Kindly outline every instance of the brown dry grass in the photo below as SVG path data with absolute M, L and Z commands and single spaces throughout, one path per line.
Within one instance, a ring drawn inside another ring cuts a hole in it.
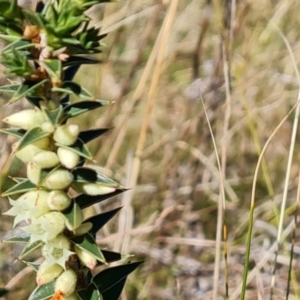
M 239 299 L 244 266 L 249 209 L 254 172 L 263 147 L 278 125 L 297 101 L 299 84 L 287 46 L 274 25 L 281 29 L 289 43 L 299 66 L 300 36 L 299 2 L 295 1 L 233 1 L 231 22 L 226 31 L 219 19 L 226 17 L 220 0 L 215 0 L 211 6 L 200 0 L 175 1 L 129 0 L 100 7 L 91 13 L 104 32 L 110 32 L 107 38 L 105 51 L 101 56 L 105 62 L 97 67 L 82 68 L 77 79 L 101 98 L 117 101 L 112 107 L 100 110 L 78 119 L 83 127 L 114 127 L 105 136 L 90 145 L 99 164 L 110 174 L 132 189 L 115 200 L 96 208 L 98 212 L 122 205 L 124 210 L 98 236 L 99 243 L 105 247 L 135 254 L 137 259 L 146 258 L 144 265 L 130 276 L 122 300 L 161 299 L 175 300 L 210 299 L 225 299 L 226 265 L 228 269 L 229 300 Z M 282 202 L 294 113 L 279 128 L 266 150 L 257 182 L 255 216 L 246 299 L 269 299 L 280 208 Z M 299 173 L 299 152 L 298 133 L 289 182 L 286 212 L 283 225 L 284 244 L 279 254 L 273 299 L 286 299 L 290 253 Z M 17 282 L 15 277 L 23 267 L 21 263 L 12 264 L 19 252 L 19 247 L 0 245 L 0 283 L 3 287 L 12 277 L 20 292 L 18 299 L 27 299 L 23 292 L 32 288 L 33 275 L 23 274 Z M 300 299 L 299 282 L 299 261 L 300 249 L 296 231 L 291 284 L 289 299 Z M 220 240 L 223 216 L 228 229 L 228 261 L 224 262 L 224 242 Z M 1 216 L 0 238 L 10 229 L 11 219 Z M 205 109 L 210 123 L 220 162 L 219 166 L 205 113 Z M 2 146 L 1 163 L 7 159 L 9 147 Z M 4 106 L 0 115 L 7 115 L 18 108 Z M 9 207 L 4 199 L 0 205 L 3 212 Z M 7 138 L 1 137 L 4 146 Z M 226 45 L 228 51 L 223 60 Z M 30 259 L 38 259 L 37 254 Z

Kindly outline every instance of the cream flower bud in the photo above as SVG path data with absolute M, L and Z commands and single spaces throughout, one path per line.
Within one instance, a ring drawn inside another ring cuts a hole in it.
M 69 146 L 70 145 L 74 144 L 77 139 L 78 136 L 80 131 L 79 128 L 79 126 L 75 124 L 70 124 L 66 125 L 62 125 L 57 128 L 54 133 L 53 137 L 55 141 L 61 144 Z
M 60 163 L 65 167 L 69 169 L 72 169 L 77 166 L 78 162 L 79 164 L 80 157 L 78 154 L 71 150 L 60 147 L 59 147 L 57 151 L 57 153 Z
M 59 160 L 57 154 L 51 151 L 42 151 L 33 156 L 35 157 L 33 157 L 32 161 L 35 163 L 41 168 L 44 169 L 52 168 L 58 165 L 59 164 Z
M 27 176 L 28 178 L 33 184 L 38 185 L 39 181 L 40 181 L 41 169 L 35 162 L 32 161 L 28 163 L 27 168 Z
M 73 182 L 72 184 L 72 188 L 79 192 L 81 192 L 88 195 L 102 195 L 110 193 L 115 191 L 116 189 L 116 188 L 95 183 L 89 183 Z
M 48 205 L 51 210 L 56 210 L 61 211 L 69 207 L 72 201 L 70 197 L 64 192 L 60 190 L 56 190 L 49 193 L 47 201 Z
M 16 155 L 22 162 L 27 163 L 33 158 L 33 156 L 44 149 L 46 150 L 49 149 L 49 143 L 50 145 L 49 138 L 47 137 L 40 139 L 24 147 L 20 150 L 16 152 Z M 18 143 L 14 143 L 12 149 L 13 147 L 13 151 L 18 148 Z
M 54 264 L 50 266 L 48 264 L 45 260 L 40 266 L 37 272 L 36 281 L 39 287 L 40 286 L 46 284 L 50 282 L 56 278 L 62 273 L 64 269 L 59 265 L 58 264 Z
M 55 171 L 51 174 L 49 176 L 45 181 L 43 185 L 46 187 L 51 190 L 61 190 L 66 188 L 70 185 L 73 180 L 73 175 L 69 171 L 61 169 Z
M 79 300 L 79 299 L 76 292 L 72 293 L 71 295 L 67 296 L 64 297 L 64 300 Z
M 71 295 L 75 291 L 77 280 L 77 276 L 74 270 L 73 269 L 69 269 L 61 273 L 61 274 L 57 279 L 55 285 L 55 293 L 59 293 L 58 292 L 64 296 L 65 297 Z
M 32 217 L 38 217 L 48 212 L 49 212 L 49 210 L 47 200 L 49 193 L 45 191 L 41 190 L 36 190 L 34 191 L 30 191 L 24 194 L 17 199 L 17 201 L 25 203 L 30 211 Z
M 51 122 L 48 121 L 44 122 L 41 126 L 42 130 L 45 132 L 53 133 L 55 129 L 55 127 Z
M 19 127 L 26 130 L 36 127 L 41 126 L 44 121 L 45 123 L 45 118 L 44 113 L 37 109 L 26 109 L 11 115 L 3 119 L 3 122 L 13 126 Z
M 84 222 L 86 223 L 82 223 L 75 231 L 75 235 L 78 236 L 82 235 L 88 232 L 92 229 L 93 225 L 91 222 Z
M 96 258 L 89 253 L 83 250 L 76 246 L 75 247 L 75 251 L 78 257 L 82 264 L 90 269 L 94 269 L 96 266 L 97 262 Z

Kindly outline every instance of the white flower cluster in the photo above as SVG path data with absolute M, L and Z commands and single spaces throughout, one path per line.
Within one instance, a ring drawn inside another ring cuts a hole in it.
M 5 214 L 15 217 L 14 226 L 24 220 L 29 224 L 21 229 L 30 235 L 29 245 L 39 241 L 43 242 L 42 251 L 45 260 L 38 269 L 36 280 L 39 287 L 56 279 L 55 292 L 62 294 L 65 300 L 78 299 L 75 292 L 77 277 L 76 272 L 66 264 L 71 255 L 76 255 L 83 265 L 91 269 L 95 268 L 97 260 L 94 256 L 71 243 L 65 233 L 70 233 L 73 237 L 87 233 L 92 227 L 92 223 L 84 222 L 82 210 L 78 206 L 74 218 L 75 222 L 70 222 L 62 212 L 75 203 L 67 192 L 74 179 L 71 170 L 77 166 L 80 160 L 79 154 L 71 150 L 70 146 L 74 144 L 78 138 L 80 128 L 75 124 L 63 124 L 53 125 L 48 119 L 46 113 L 42 110 L 36 108 L 24 110 L 7 117 L 3 121 L 12 126 L 27 130 L 39 127 L 46 135 L 24 146 L 19 149 L 19 141 L 12 146 L 16 156 L 27 165 L 27 179 L 37 187 L 25 193 L 15 200 L 9 198 L 11 208 Z M 74 189 L 89 195 L 102 194 L 115 191 L 114 187 L 107 187 L 88 182 L 74 184 Z

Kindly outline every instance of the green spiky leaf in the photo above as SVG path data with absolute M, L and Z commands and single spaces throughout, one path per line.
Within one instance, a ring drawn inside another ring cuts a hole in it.
M 44 184 L 48 177 L 53 173 L 60 168 L 60 165 L 57 165 L 57 166 L 51 169 L 42 169 L 40 174 L 40 178 L 38 184 L 39 186 Z
M 120 207 L 113 210 L 100 214 L 99 214 L 88 219 L 84 222 L 89 222 L 93 224 L 93 226 L 91 230 L 89 232 L 94 236 L 105 224 L 119 212 L 122 207 Z
M 18 138 L 22 138 L 25 135 L 26 131 L 26 130 L 18 128 L 2 128 L 1 130 L 0 128 L 0 132 L 5 134 L 14 136 Z
M 106 263 L 105 258 L 102 253 L 100 249 L 98 247 L 93 237 L 89 234 L 84 234 L 86 235 L 76 237 L 71 239 L 71 240 L 76 246 L 85 251 L 89 253 L 93 256 L 99 261 L 103 263 Z
M 27 94 L 26 98 L 32 105 L 38 107 L 36 108 L 40 108 L 40 101 L 44 101 L 43 100 L 41 97 L 37 96 L 28 96 Z
M 105 250 L 101 250 L 107 262 L 109 263 L 113 262 L 118 261 L 127 257 L 126 255 L 116 252 Z
M 32 293 L 28 299 L 29 300 L 47 300 L 51 298 L 54 295 L 55 291 L 55 281 L 53 281 L 49 283 L 41 286 L 38 286 Z
M 31 191 L 36 189 L 36 186 L 28 180 L 21 182 L 15 185 L 9 189 L 5 191 L 2 195 L 4 197 L 5 197 L 22 193 L 27 193 L 25 192 Z
M 111 129 L 106 128 L 104 129 L 96 129 L 80 132 L 79 137 L 85 144 L 104 134 L 105 133 Z
M 75 181 L 79 183 L 88 183 L 92 182 L 96 183 L 100 183 L 106 186 L 115 187 L 120 187 L 119 183 L 118 183 L 100 172 L 90 168 L 82 167 L 78 167 L 74 169 L 73 168 L 72 173 Z
M 5 51 L 7 52 L 2 52 L 1 57 L 2 55 L 2 64 L 6 66 L 7 70 L 8 75 L 15 75 L 19 76 L 28 77 L 34 73 L 34 70 L 32 66 L 29 62 L 27 57 L 29 53 L 28 51 L 26 52 L 13 48 L 10 50 Z
M 59 143 L 56 143 L 56 146 L 71 150 L 72 151 L 76 153 L 80 156 L 90 160 L 94 159 L 93 158 L 93 156 L 84 142 L 79 139 L 77 139 L 77 141 L 73 144 L 71 146 L 67 146 Z
M 74 78 L 80 67 L 80 65 L 74 65 L 69 67 L 65 69 L 64 68 L 64 73 L 63 77 L 64 81 L 72 81 Z
M 101 62 L 101 61 L 94 59 L 89 58 L 80 56 L 70 56 L 67 60 L 63 62 L 63 66 L 69 66 L 85 64 L 97 64 Z
M 117 195 L 127 190 L 123 189 L 117 189 L 116 191 L 103 195 L 98 195 L 94 196 L 82 194 L 76 197 L 74 200 L 80 207 L 82 209 L 83 209 L 97 203 L 99 203 L 107 199 Z
M 92 94 L 84 88 L 82 87 L 78 84 L 74 82 L 70 81 L 64 81 L 61 86 L 62 87 L 56 87 L 52 88 L 52 91 L 55 92 L 59 92 L 63 94 L 64 95 L 68 95 L 66 94 L 72 95 L 72 94 L 76 95 L 82 99 L 90 100 L 94 100 L 94 98 Z
M 8 243 L 28 243 L 30 239 L 30 234 L 24 232 L 22 233 L 21 233 L 17 235 L 7 238 L 6 238 L 1 242 Z
M 11 43 L 16 41 L 20 39 L 20 36 L 18 35 L 8 35 L 0 34 L 0 37 L 1 39 Z
M 40 28 L 44 28 L 44 21 L 41 15 L 37 13 L 33 12 L 32 11 L 23 9 L 23 13 L 26 19 L 31 25 L 35 25 L 39 27 Z
M 21 149 L 30 144 L 42 138 L 46 137 L 50 135 L 50 133 L 43 131 L 40 127 L 36 127 L 27 131 L 20 141 L 18 146 L 16 150 L 17 151 L 21 150 Z
M 18 258 L 21 260 L 26 256 L 31 253 L 35 251 L 37 249 L 43 245 L 43 242 L 41 241 L 37 241 L 30 244 L 27 244 L 26 246 L 21 253 Z
M 35 45 L 31 43 L 27 40 L 21 39 L 19 39 L 11 43 L 5 47 L 2 51 L 7 51 L 11 49 L 22 50 L 35 46 Z
M 63 108 L 61 104 L 59 107 L 55 109 L 50 111 L 48 110 L 44 110 L 44 111 L 46 114 L 50 122 L 55 125 L 59 124 L 60 120 L 61 117 L 63 112 Z
M 77 203 L 73 203 L 70 207 L 63 211 L 64 216 L 65 216 L 72 228 L 77 228 L 79 223 L 77 219 L 78 218 L 78 214 L 79 214 L 81 210 L 78 204 Z M 82 219 L 79 221 L 82 222 Z
M 21 85 L 22 84 L 12 84 L 10 85 L 1 86 L 0 88 L 0 92 L 9 93 L 14 93 L 18 91 Z
M 104 106 L 110 103 L 109 101 L 101 100 L 96 100 L 94 101 L 83 101 L 74 103 L 69 105 L 64 108 L 64 119 L 69 119 L 67 118 L 75 117 L 81 114 L 94 109 Z
M 119 299 L 125 284 L 127 277 L 125 277 L 122 279 L 116 284 L 111 288 L 106 290 L 102 293 L 102 296 L 103 300 L 117 300 Z
M 101 294 L 102 294 L 106 292 L 107 294 L 108 290 L 113 289 L 118 283 L 123 281 L 126 280 L 127 276 L 135 270 L 144 261 L 138 261 L 140 262 L 129 263 L 127 264 L 109 268 L 102 271 L 94 276 L 92 280 L 93 282 L 97 287 Z
M 55 59 L 49 59 L 45 60 L 40 60 L 39 63 L 47 72 L 50 77 L 51 77 L 52 83 L 60 83 L 62 75 L 62 65 L 61 60 Z
M 10 103 L 13 103 L 23 98 L 24 97 L 29 96 L 41 86 L 49 80 L 46 79 L 32 85 L 32 83 L 26 83 L 26 82 L 19 86 L 19 88 L 13 96 L 10 101 Z
M 77 293 L 81 300 L 102 300 L 102 297 L 96 286 L 92 283 L 88 285 L 88 287 L 82 290 L 79 290 Z M 113 300 L 112 298 L 111 300 Z

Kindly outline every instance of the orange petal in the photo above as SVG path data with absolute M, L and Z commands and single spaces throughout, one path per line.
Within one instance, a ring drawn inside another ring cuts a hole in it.
M 50 300 L 64 300 L 63 293 L 61 291 L 57 291 L 59 292 L 56 292 Z

